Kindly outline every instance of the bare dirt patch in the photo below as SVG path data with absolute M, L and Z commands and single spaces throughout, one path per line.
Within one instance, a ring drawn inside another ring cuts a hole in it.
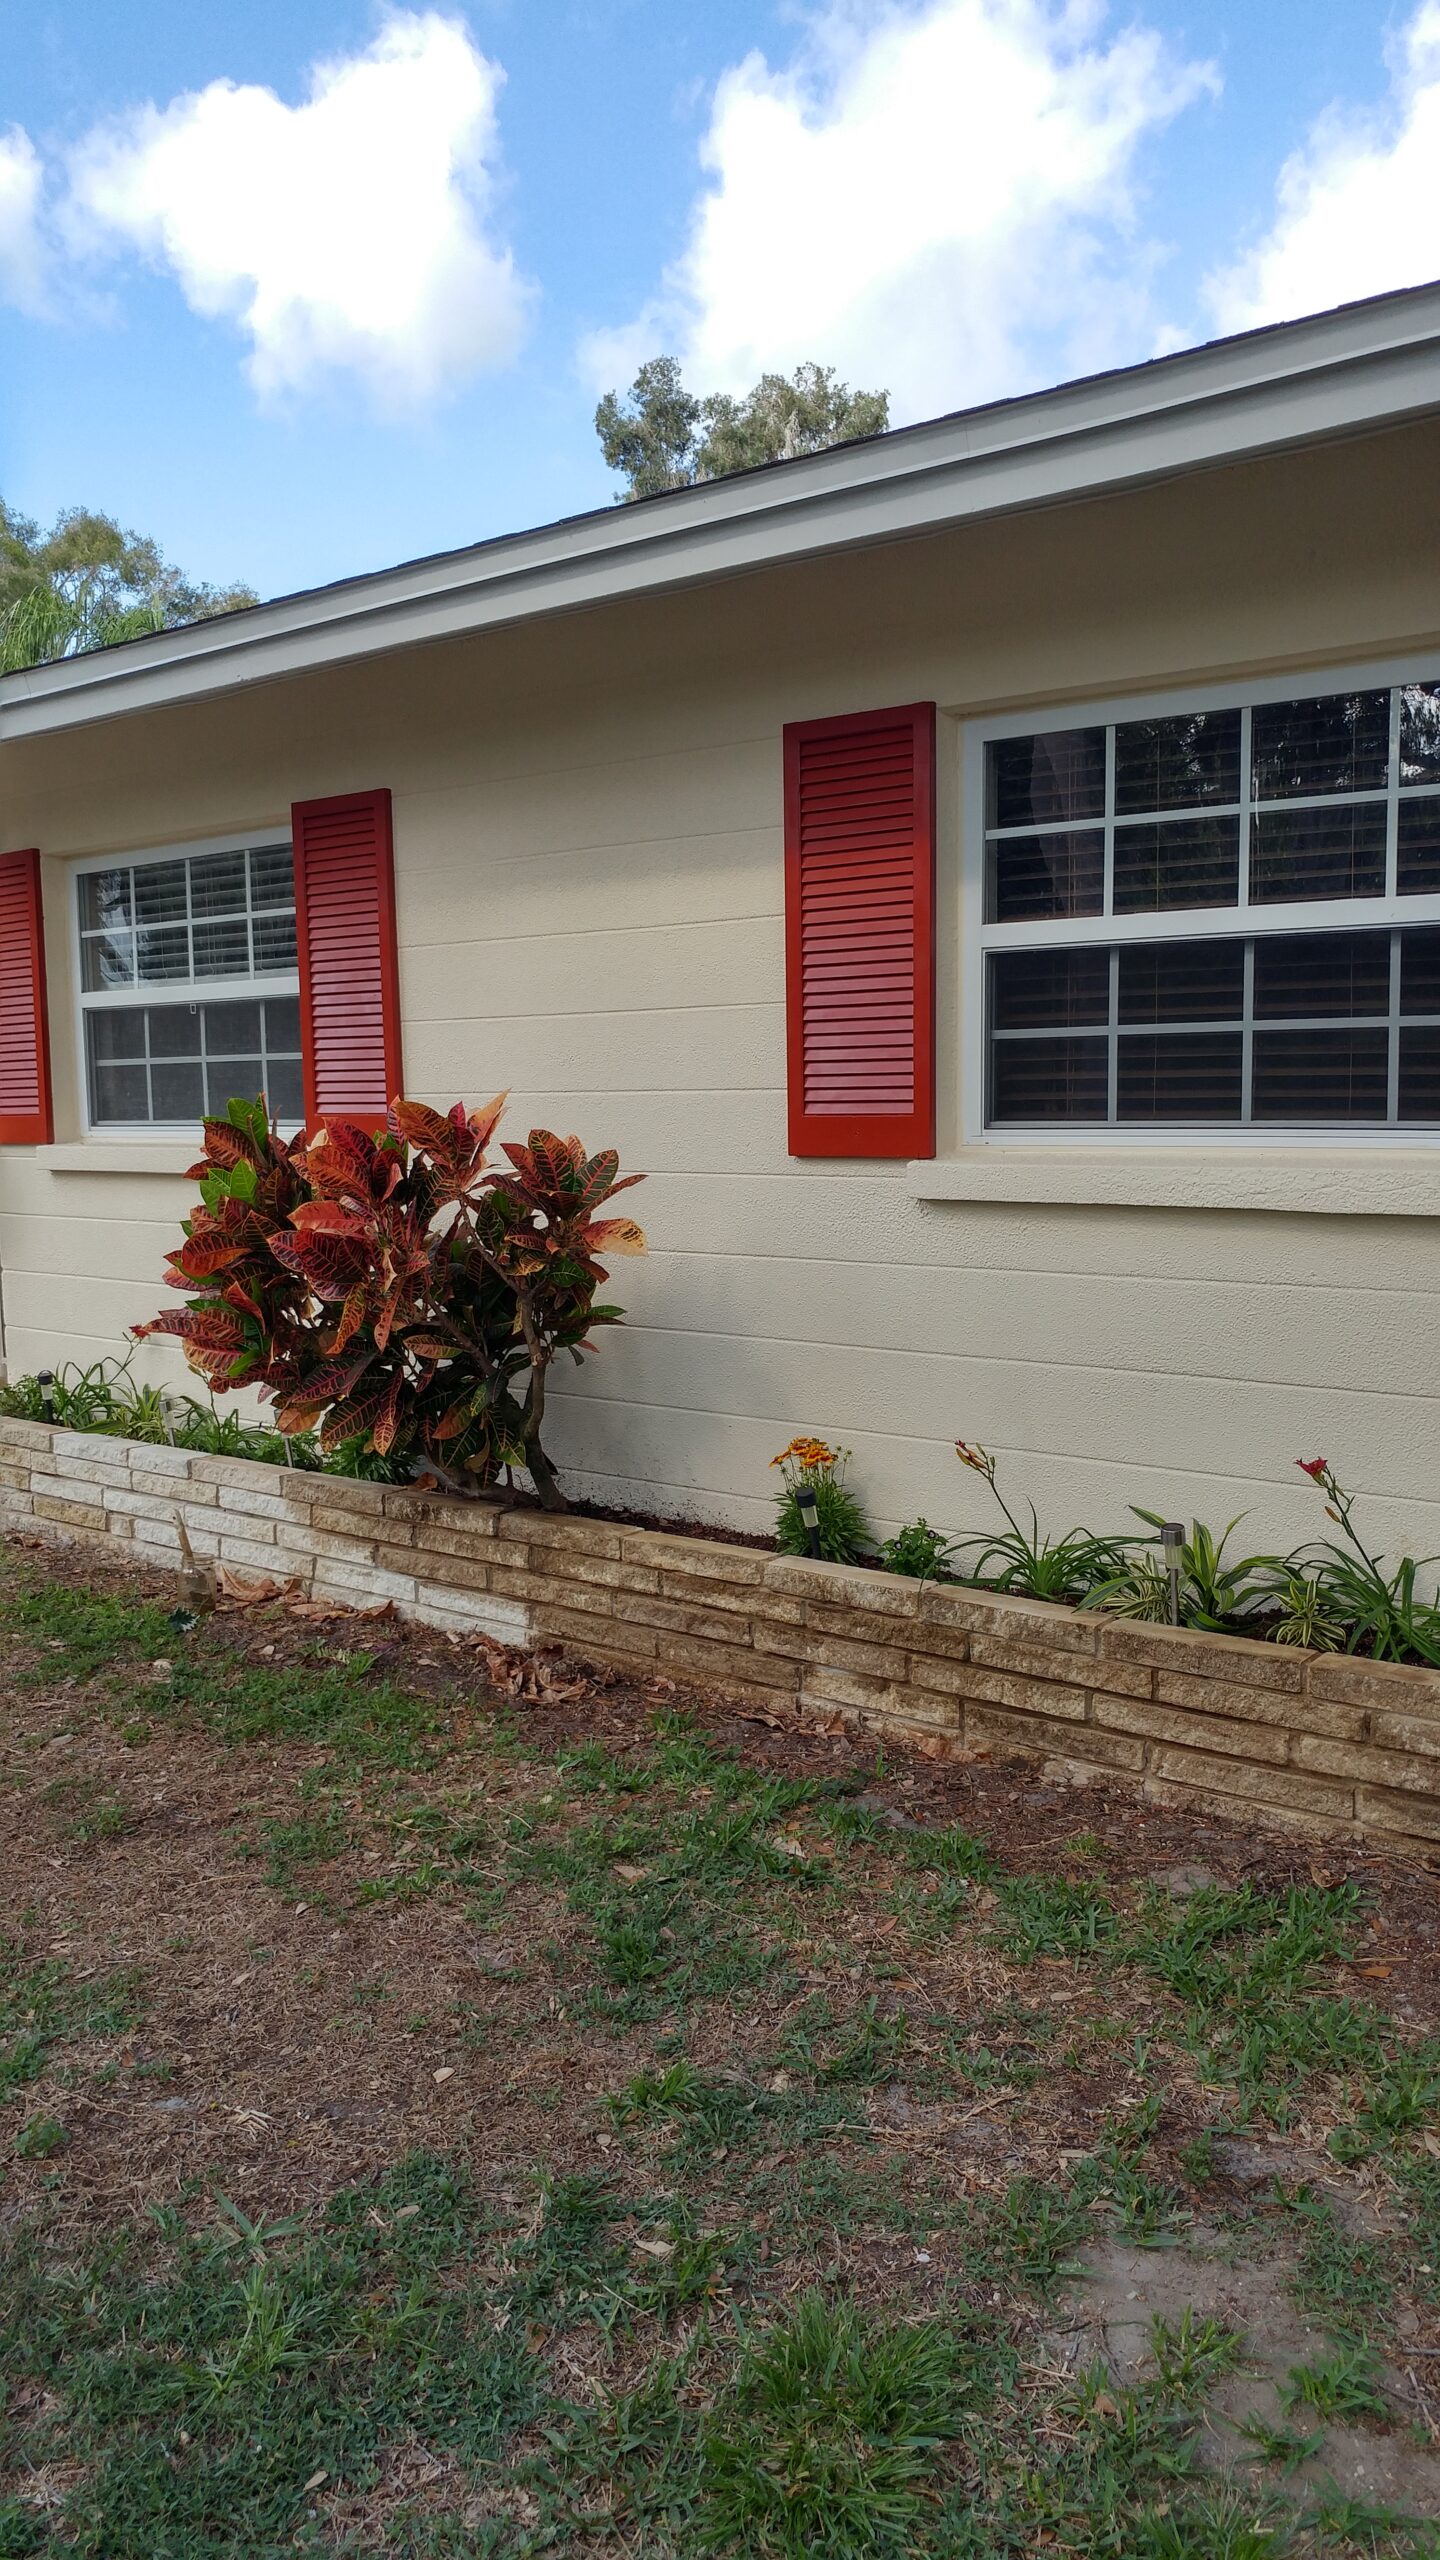
M 441 2290 L 464 2283 L 497 2326 L 494 2371 L 523 2343 L 526 2385 L 572 2413 L 541 2424 L 507 2365 L 488 2470 L 411 2408 L 265 2494 L 367 2550 L 427 2551 L 443 2517 L 496 2551 L 554 2548 L 565 2498 L 538 2450 L 559 2426 L 588 2503 L 565 2548 L 681 2550 L 715 2484 L 688 2485 L 700 2413 L 729 2406 L 742 2332 L 790 2317 L 807 2292 L 1013 2362 L 1006 2421 L 977 2413 L 935 2474 L 941 2507 L 988 2498 L 992 2543 L 940 2538 L 933 2498 L 905 2549 L 1150 2551 L 1142 2540 L 1084 2541 L 1104 2502 L 1066 2470 L 1097 2429 L 1128 2522 L 1164 2501 L 1138 2452 L 1121 2482 L 1096 2374 L 1159 2409 L 1155 2323 L 1212 2322 L 1244 2343 L 1192 2402 L 1194 2468 L 1300 2512 L 1322 2492 L 1424 2518 L 1440 2506 L 1439 1895 L 1420 1868 L 1145 1807 L 1119 1787 L 1063 1788 L 1001 1763 L 946 1764 L 763 1723 L 718 1701 L 368 1619 L 257 1605 L 171 1625 L 180 1586 L 101 1556 L 14 1544 L 0 1584 L 0 1853 L 12 1994 L 0 2075 L 0 2225 L 78 2261 L 126 2230 L 153 2282 L 226 2230 L 359 2231 L 365 2248 L 402 2253 L 436 2225 L 433 2201 L 397 2203 L 415 2159 L 454 2163 L 475 2203 Z M 76 2441 L 85 2483 L 111 2479 L 113 2440 L 38 2376 L 22 2383 L 0 2442 L 0 2503 L 77 2515 Z M 1374 2353 L 1376 2405 L 1315 2420 L 1320 2448 L 1266 2457 L 1244 2425 L 1284 2435 L 1289 2376 L 1334 2348 Z M 620 2454 L 613 2413 L 662 2374 L 679 2418 L 672 2448 Z M 1037 2461 L 1067 2481 L 1060 2526 L 1025 2506 Z M 278 2269 L 304 2237 L 282 2237 L 253 2262 Z M 172 2529 L 162 2480 L 144 2530 Z M 227 2444 L 213 2384 L 203 2423 Z

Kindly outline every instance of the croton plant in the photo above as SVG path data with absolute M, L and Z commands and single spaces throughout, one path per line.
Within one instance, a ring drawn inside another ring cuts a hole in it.
M 327 1453 L 351 1442 L 462 1487 L 491 1484 L 504 1468 L 525 1467 L 547 1509 L 565 1506 L 541 1437 L 549 1369 L 561 1351 L 580 1361 L 596 1327 L 621 1321 L 621 1309 L 595 1302 L 609 1256 L 644 1252 L 645 1236 L 633 1220 L 596 1214 L 641 1176 L 620 1177 L 614 1149 L 589 1157 L 578 1139 L 532 1130 L 528 1145 L 504 1144 L 508 1167 L 491 1167 L 487 1155 L 507 1098 L 504 1094 L 481 1110 L 442 1112 L 397 1099 L 380 1133 L 335 1120 L 287 1142 L 272 1128 L 264 1101 L 231 1103 L 227 1120 L 204 1122 L 205 1158 L 190 1170 L 202 1194 L 166 1273 L 188 1304 L 135 1328 L 137 1336 L 177 1336 L 191 1365 L 217 1393 L 251 1385 L 273 1400 L 282 1433 L 315 1429 Z

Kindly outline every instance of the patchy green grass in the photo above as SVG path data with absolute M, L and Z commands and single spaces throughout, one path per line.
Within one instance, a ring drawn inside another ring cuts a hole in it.
M 1369 1918 L 1362 1889 L 1272 1873 L 1174 1895 L 1133 1872 L 1124 1837 L 1066 1821 L 1044 1856 L 1017 1824 L 992 1841 L 976 1817 L 918 1820 L 896 1771 L 726 1744 L 657 1695 L 578 1733 L 477 1696 L 471 1663 L 435 1642 L 430 1679 L 363 1625 L 294 1637 L 278 1612 L 184 1629 L 162 1604 L 70 1588 L 28 1560 L 1 1585 L 10 1713 L 0 1803 L 27 1871 L 0 1969 L 0 2556 L 53 2549 L 109 2560 L 276 2560 L 295 2551 L 379 2560 L 1039 2560 L 1440 2559 L 1424 2502 L 1386 2506 L 1325 2475 L 1335 2429 L 1421 2451 L 1423 2404 L 1396 2395 L 1404 2351 L 1440 2308 L 1440 2042 L 1396 2021 L 1347 1970 Z M 1129 2373 L 1058 2351 L 1103 2250 L 1137 2265 L 1197 2265 L 1204 2245 L 1273 2263 L 1275 2303 L 1293 2303 L 1325 2338 L 1234 2436 L 1230 2476 L 1207 2470 L 1212 2402 L 1252 2374 L 1255 2338 L 1195 2303 L 1138 2322 L 1143 2351 Z M 147 1890 L 173 1912 L 138 1966 L 110 1946 Z M 336 2087 L 336 2175 L 306 2169 L 315 2119 L 295 2099 Z M 1274 2137 L 1278 2174 L 1232 2183 L 1226 2160 Z M 117 1878 L 95 1946 L 81 1948 L 87 1889 Z M 182 1802 L 191 1761 L 213 1787 L 198 1812 Z

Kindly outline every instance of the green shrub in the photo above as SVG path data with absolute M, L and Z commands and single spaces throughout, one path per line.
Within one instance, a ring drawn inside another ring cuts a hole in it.
M 810 1535 L 800 1510 L 801 1491 L 813 1493 L 816 1513 L 815 1533 L 820 1557 L 835 1563 L 852 1563 L 872 1542 L 861 1504 L 849 1490 L 845 1480 L 850 1452 L 833 1449 L 813 1436 L 799 1436 L 770 1462 L 782 1472 L 783 1489 L 777 1503 L 776 1543 L 779 1553 L 801 1557 L 811 1553 Z
M 951 1543 L 921 1516 L 894 1533 L 879 1549 L 878 1562 L 882 1570 L 924 1582 L 935 1578 L 945 1571 L 952 1549 Z

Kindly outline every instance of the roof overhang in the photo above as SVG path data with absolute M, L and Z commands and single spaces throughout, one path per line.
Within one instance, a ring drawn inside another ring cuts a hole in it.
M 1073 500 L 1325 440 L 1356 436 L 1440 409 L 1440 283 L 1397 293 L 712 483 L 559 522 L 0 678 L 0 739 L 18 740 L 443 638 L 678 588 L 865 544 L 894 541 L 1016 510 Z

